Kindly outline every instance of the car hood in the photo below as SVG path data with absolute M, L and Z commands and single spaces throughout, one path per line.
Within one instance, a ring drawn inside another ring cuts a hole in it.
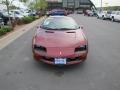
M 60 47 L 58 48 L 62 47 L 66 47 L 70 48 L 73 47 L 71 48 L 79 46 L 80 44 L 84 43 L 84 38 L 82 30 L 67 30 L 61 31 L 49 30 L 39 29 L 38 28 L 37 33 L 35 37 L 35 42 L 38 46 L 39 45 L 46 47 L 55 47 L 53 48 Z

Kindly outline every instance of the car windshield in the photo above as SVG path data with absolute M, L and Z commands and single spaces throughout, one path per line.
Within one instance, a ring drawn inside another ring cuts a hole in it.
M 48 29 L 53 30 L 51 29 L 58 30 L 73 30 L 74 28 L 74 30 L 78 29 L 78 25 L 77 24 L 72 18 L 68 17 L 58 17 L 54 18 L 56 17 L 52 18 L 52 17 L 47 19 L 42 23 L 41 27 L 45 29 Z
M 65 12 L 62 10 L 58 10 L 57 12 L 57 10 L 54 12 L 63 13 Z

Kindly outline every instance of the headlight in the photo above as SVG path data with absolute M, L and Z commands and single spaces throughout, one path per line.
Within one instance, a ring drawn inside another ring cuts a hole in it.
M 78 52 L 87 50 L 87 45 L 82 45 L 79 47 L 75 48 L 75 52 Z
M 45 47 L 42 46 L 34 45 L 34 49 L 39 51 L 43 51 L 46 52 L 47 51 Z

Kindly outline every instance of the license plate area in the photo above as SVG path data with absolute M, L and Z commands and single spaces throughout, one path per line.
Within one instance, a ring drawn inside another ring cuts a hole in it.
M 66 64 L 66 60 L 67 62 L 66 58 L 55 58 L 54 61 L 55 59 L 55 64 Z

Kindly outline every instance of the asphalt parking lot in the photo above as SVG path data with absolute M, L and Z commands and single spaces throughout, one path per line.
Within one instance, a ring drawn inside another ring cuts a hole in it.
M 120 35 L 120 23 L 116 22 L 112 22 L 107 20 L 101 20 L 94 17 L 89 17 L 77 14 L 70 15 L 70 17 L 72 17 L 77 21 L 80 26 L 84 26 L 84 31 L 88 39 L 89 43 L 89 50 L 88 57 L 86 62 L 78 65 L 66 66 L 59 67 L 38 63 L 33 59 L 32 54 L 31 46 L 32 42 L 32 37 L 34 34 L 34 30 L 36 29 L 32 29 L 23 35 L 5 48 L 1 50 L 0 51 L 0 90 L 120 90 L 120 39 L 119 41 Z

